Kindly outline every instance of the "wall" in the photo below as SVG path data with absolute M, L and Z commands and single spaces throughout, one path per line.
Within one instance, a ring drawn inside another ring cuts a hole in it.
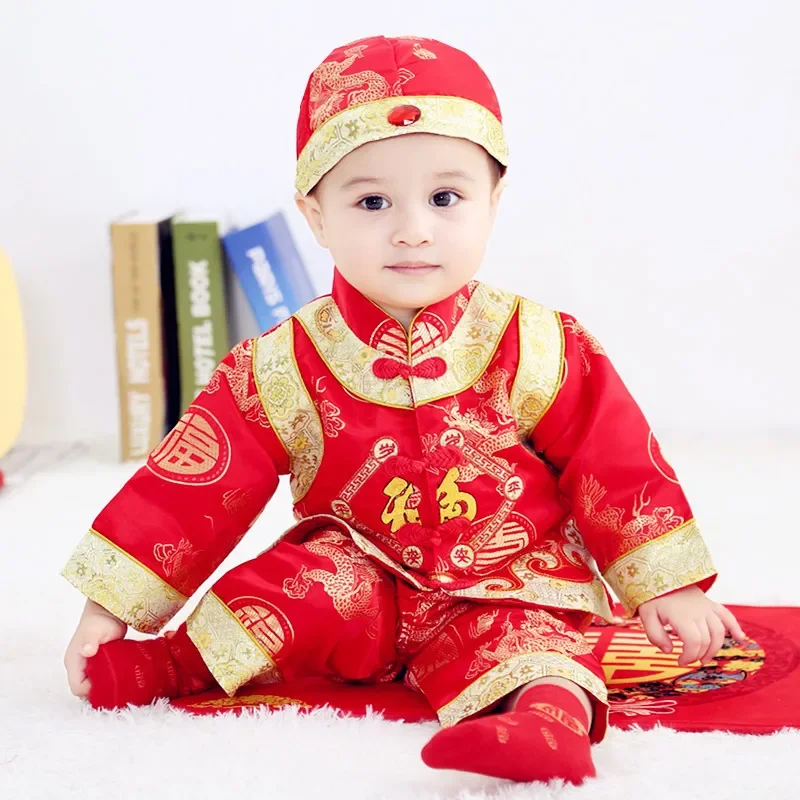
M 438 37 L 471 53 L 491 76 L 503 107 L 512 158 L 510 184 L 480 278 L 575 314 L 601 339 L 657 431 L 728 436 L 799 431 L 797 354 L 793 346 L 800 265 L 800 95 L 799 4 L 784 2 L 558 3 L 403 2 L 347 6 L 301 0 L 280 4 L 255 0 L 112 3 L 5 0 L 0 31 L 0 75 L 3 121 L 0 127 L 0 242 L 17 268 L 30 348 L 30 391 L 23 441 L 115 438 L 117 425 L 107 222 L 130 208 L 159 211 L 185 207 L 217 210 L 243 225 L 284 207 L 321 293 L 328 290 L 331 266 L 292 206 L 295 120 L 307 75 L 334 46 L 373 33 Z

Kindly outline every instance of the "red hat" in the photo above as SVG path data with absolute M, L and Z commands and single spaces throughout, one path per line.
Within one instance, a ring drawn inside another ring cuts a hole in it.
M 499 105 L 490 81 L 475 61 L 463 52 L 436 40 L 416 37 L 369 37 L 335 49 L 311 75 L 302 101 L 297 130 L 297 156 L 296 187 L 304 196 L 345 156 L 363 144 L 408 133 L 431 133 L 467 139 L 480 145 L 503 166 L 507 166 L 508 157 Z

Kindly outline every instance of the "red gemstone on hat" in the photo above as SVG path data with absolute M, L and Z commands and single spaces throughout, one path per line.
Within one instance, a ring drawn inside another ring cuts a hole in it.
M 388 115 L 388 122 L 393 125 L 399 127 L 407 126 L 413 124 L 421 118 L 421 110 L 417 107 L 413 105 L 399 105 L 392 109 Z

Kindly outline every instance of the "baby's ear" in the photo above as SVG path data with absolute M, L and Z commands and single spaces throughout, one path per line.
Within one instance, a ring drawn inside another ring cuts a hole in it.
M 503 176 L 497 183 L 492 192 L 490 199 L 490 204 L 492 216 L 496 214 L 500 199 L 507 185 L 507 177 Z
M 303 195 L 299 192 L 295 193 L 295 203 L 307 222 L 319 244 L 326 249 L 328 248 L 325 235 L 322 214 L 320 205 L 317 199 L 313 194 Z

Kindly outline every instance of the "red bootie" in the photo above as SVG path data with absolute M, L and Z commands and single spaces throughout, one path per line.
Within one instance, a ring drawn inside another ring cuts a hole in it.
M 581 701 L 569 690 L 559 686 L 541 684 L 523 692 L 513 710 L 465 721 L 436 733 L 422 751 L 423 761 L 430 767 L 465 771 L 522 782 L 539 781 L 545 782 L 558 778 L 577 785 L 596 774 L 591 756 L 587 714 Z
M 90 684 L 88 699 L 92 707 L 109 709 L 125 707 L 129 704 L 146 705 L 161 697 L 173 698 L 201 692 L 216 685 L 198 650 L 189 638 L 184 624 L 176 631 L 151 640 L 141 641 L 121 639 L 101 645 L 96 655 L 87 660 L 86 674 Z

